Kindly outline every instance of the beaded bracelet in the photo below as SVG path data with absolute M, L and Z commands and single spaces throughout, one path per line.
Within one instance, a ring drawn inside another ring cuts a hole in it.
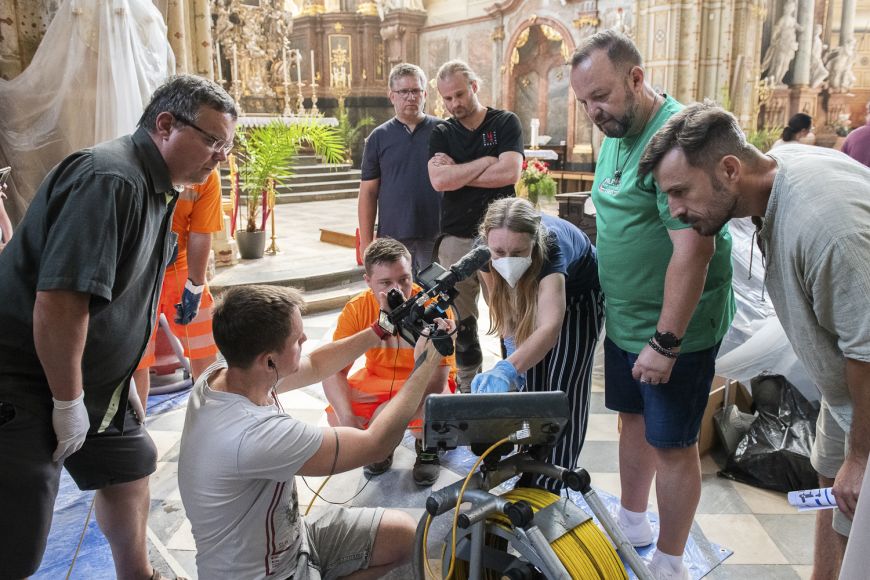
M 674 359 L 678 358 L 678 354 L 668 349 L 666 349 L 655 342 L 653 338 L 650 338 L 648 342 L 649 346 L 658 353 L 664 356 L 669 358 Z

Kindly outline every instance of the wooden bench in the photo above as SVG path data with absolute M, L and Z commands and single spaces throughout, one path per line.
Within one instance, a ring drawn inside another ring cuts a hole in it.
M 549 175 L 557 182 L 558 192 L 570 192 L 587 191 L 592 189 L 594 178 L 594 173 L 590 172 L 570 171 L 565 171 L 551 170 Z
M 572 223 L 585 232 L 594 245 L 597 235 L 596 218 L 591 200 L 591 191 L 579 191 L 576 192 L 556 194 L 556 199 L 559 205 L 559 217 Z

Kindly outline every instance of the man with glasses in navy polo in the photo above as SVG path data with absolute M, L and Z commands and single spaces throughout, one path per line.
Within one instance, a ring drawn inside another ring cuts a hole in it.
M 440 230 L 441 194 L 434 190 L 428 176 L 427 166 L 429 138 L 438 119 L 423 112 L 426 98 L 426 76 L 421 68 L 413 64 L 401 63 L 391 69 L 388 82 L 389 89 L 388 96 L 395 110 L 395 117 L 374 129 L 367 139 L 363 155 L 358 207 L 361 255 L 375 237 L 391 237 L 401 242 L 411 252 L 413 273 L 417 272 L 431 263 L 434 244 Z

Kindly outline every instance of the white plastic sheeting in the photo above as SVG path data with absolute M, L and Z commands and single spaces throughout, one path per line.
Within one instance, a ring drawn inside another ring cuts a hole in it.
M 74 151 L 132 132 L 151 94 L 175 69 L 174 57 L 167 39 L 166 27 L 160 13 L 150 0 L 65 0 L 55 15 L 29 66 L 11 81 L 0 80 L 0 161 L 12 166 L 9 209 L 14 221 L 20 219 L 42 180 L 55 164 Z

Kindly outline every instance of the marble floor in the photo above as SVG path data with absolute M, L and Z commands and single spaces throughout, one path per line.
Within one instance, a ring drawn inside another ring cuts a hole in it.
M 732 555 L 705 577 L 714 579 L 747 578 L 770 579 L 810 578 L 814 515 L 797 512 L 788 505 L 783 494 L 765 491 L 718 477 L 715 459 L 707 455 L 703 460 L 703 489 L 695 522 L 711 542 L 733 551 Z M 152 506 L 148 535 L 152 554 L 166 575 L 171 572 L 196 579 L 194 543 L 178 492 L 176 478 L 179 443 L 185 410 L 183 405 L 176 409 L 153 416 L 147 424 L 159 451 L 158 469 L 151 480 Z M 601 490 L 619 496 L 616 415 L 604 409 L 600 374 L 594 382 L 589 430 L 579 464 L 591 473 L 593 485 Z M 391 471 L 372 480 L 352 501 L 352 505 L 380 505 L 405 509 L 418 518 L 428 492 L 415 487 L 409 474 L 415 456 L 410 448 L 399 446 Z M 325 424 L 323 389 L 319 384 L 282 395 L 283 408 L 299 419 L 316 424 Z M 366 484 L 361 468 L 332 478 L 321 493 L 330 502 L 344 502 Z M 305 327 L 309 340 L 304 347 L 308 351 L 330 337 L 338 311 L 305 317 Z M 314 496 L 309 488 L 317 489 L 321 482 L 318 477 L 298 481 L 300 506 L 308 506 Z M 498 344 L 491 336 L 484 340 L 485 368 L 489 368 L 498 357 Z M 68 578 L 113 578 L 109 560 L 108 570 L 84 574 L 75 570 Z M 460 475 L 443 468 L 435 489 L 457 480 Z M 36 578 L 58 577 L 52 574 L 39 573 Z M 655 510 L 654 495 L 649 509 Z M 79 541 L 77 533 L 69 542 Z M 393 575 L 399 579 L 407 574 Z

